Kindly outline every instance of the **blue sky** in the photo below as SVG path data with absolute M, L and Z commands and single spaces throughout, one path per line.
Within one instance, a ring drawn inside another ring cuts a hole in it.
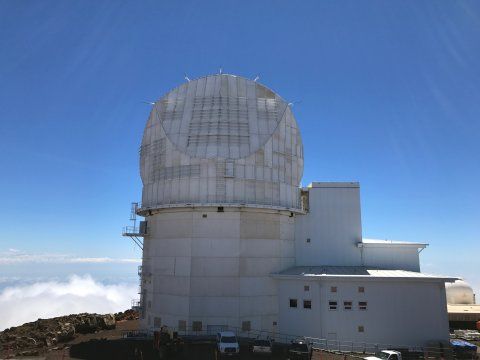
M 131 243 L 120 236 L 122 226 L 127 225 L 130 203 L 141 198 L 141 183 L 138 171 L 138 148 L 150 108 L 142 100 L 155 100 L 182 82 L 185 73 L 194 78 L 220 70 L 252 78 L 259 74 L 260 81 L 291 101 L 300 101 L 293 108 L 304 139 L 305 167 L 303 185 L 315 181 L 359 181 L 361 185 L 363 229 L 365 237 L 427 242 L 431 245 L 422 254 L 423 271 L 464 276 L 480 291 L 480 278 L 475 267 L 480 249 L 480 3 L 475 1 L 333 1 L 18 1 L 0 1 L 0 169 L 1 224 L 0 249 L 6 257 L 11 249 L 27 254 L 63 254 L 67 257 L 129 259 L 141 256 Z M 85 271 L 70 259 L 68 271 L 73 273 Z M 135 272 L 131 263 L 118 261 L 118 269 L 125 267 Z

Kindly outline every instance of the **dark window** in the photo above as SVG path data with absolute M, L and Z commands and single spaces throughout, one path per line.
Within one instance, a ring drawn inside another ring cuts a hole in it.
M 269 343 L 271 342 L 267 340 L 255 340 L 253 344 L 254 346 L 258 346 L 269 347 L 273 344 Z
M 352 301 L 344 301 L 344 310 L 352 310 Z
M 337 310 L 337 301 L 329 301 L 329 310 Z
M 297 308 L 297 299 L 290 299 L 289 302 L 291 308 Z
M 242 331 L 250 331 L 251 329 L 251 322 L 249 321 L 243 321 L 242 324 Z
M 186 331 L 186 321 L 184 320 L 179 320 L 178 323 L 178 330 L 181 331 Z
M 311 309 L 311 300 L 303 300 L 303 307 L 306 309 Z
M 364 293 L 365 291 L 364 287 L 363 286 L 359 286 L 361 287 L 358 287 L 358 292 L 360 293 Z
M 367 310 L 367 303 L 366 301 L 362 301 L 358 303 L 359 310 Z
M 364 332 L 364 326 L 358 326 L 358 332 Z
M 309 285 L 305 285 L 304 287 L 304 291 L 309 291 L 310 289 Z
M 303 353 L 308 353 L 309 351 L 307 344 L 303 343 L 294 343 L 290 345 L 289 350 L 289 351 L 293 351 L 292 350 L 298 353 L 298 352 Z
M 338 292 L 337 291 L 337 287 L 336 286 L 332 286 L 331 288 L 331 292 L 334 293 Z
M 207 214 L 202 214 L 203 219 L 204 218 L 207 218 Z
M 217 212 L 224 212 L 224 207 L 222 206 L 217 208 Z
M 311 241 L 310 237 L 309 239 L 308 237 L 306 240 L 307 243 L 310 243 Z
M 192 330 L 195 331 L 202 331 L 202 322 L 200 321 L 193 321 L 192 326 Z

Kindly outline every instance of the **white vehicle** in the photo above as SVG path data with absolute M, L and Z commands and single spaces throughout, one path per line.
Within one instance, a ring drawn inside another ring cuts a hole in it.
M 240 351 L 240 347 L 237 340 L 236 336 L 233 332 L 229 331 L 224 331 L 217 333 L 217 353 L 219 357 L 226 356 L 238 356 Z
M 402 360 L 402 356 L 400 352 L 399 351 L 389 350 L 383 350 L 378 352 L 373 356 L 366 357 L 363 359 L 368 360 Z
M 272 342 L 269 340 L 263 340 L 257 339 L 253 342 L 251 350 L 253 354 L 263 354 L 268 355 L 272 354 Z

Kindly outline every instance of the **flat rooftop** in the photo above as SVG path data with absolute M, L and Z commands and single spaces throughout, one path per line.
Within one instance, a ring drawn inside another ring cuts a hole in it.
M 306 277 L 315 278 L 353 278 L 371 279 L 380 278 L 390 278 L 418 280 L 438 280 L 450 282 L 457 280 L 457 278 L 450 277 L 403 270 L 397 270 L 373 268 L 361 266 L 297 266 L 272 275 L 275 277 L 291 277 L 302 278 Z
M 359 182 L 313 182 L 308 185 L 308 188 L 359 188 L 360 186 Z
M 389 240 L 375 239 L 371 239 L 363 238 L 362 241 L 357 244 L 358 247 L 383 247 L 388 246 L 386 247 L 392 246 L 407 247 L 424 248 L 428 246 L 428 244 L 426 243 L 411 242 L 401 241 Z

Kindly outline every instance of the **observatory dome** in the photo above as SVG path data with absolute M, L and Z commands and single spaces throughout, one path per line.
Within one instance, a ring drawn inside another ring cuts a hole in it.
M 474 292 L 471 286 L 466 282 L 462 280 L 457 280 L 453 283 L 446 283 L 446 288 L 447 304 L 453 304 L 462 305 L 475 304 Z
M 303 148 L 299 130 L 289 105 L 276 93 L 255 81 L 234 75 L 216 74 L 189 81 L 177 87 L 155 102 L 145 129 L 140 152 L 140 167 L 143 184 L 142 210 L 174 206 L 215 204 L 283 208 L 293 210 L 299 208 L 299 186 L 303 171 Z

